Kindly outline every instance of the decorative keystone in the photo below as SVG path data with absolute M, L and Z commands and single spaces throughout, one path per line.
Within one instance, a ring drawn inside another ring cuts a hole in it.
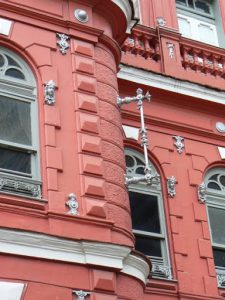
M 70 39 L 69 36 L 68 36 L 65 34 L 57 33 L 56 35 L 59 40 L 58 42 L 57 40 L 57 45 L 59 46 L 60 50 L 60 51 L 63 55 L 67 53 L 67 48 L 68 50 L 69 46 L 68 40 Z
M 173 136 L 173 137 L 175 140 L 174 146 L 175 145 L 177 149 L 177 152 L 180 154 L 182 154 L 184 146 L 184 142 L 183 144 L 184 138 L 180 136 Z
M 172 198 L 174 198 L 176 194 L 175 185 L 177 182 L 176 178 L 173 175 L 172 177 L 168 177 L 167 180 L 167 189 L 168 195 Z
M 91 294 L 89 293 L 91 292 L 86 292 L 82 290 L 75 291 L 74 289 L 73 293 L 76 294 L 77 298 L 77 300 L 85 300 L 85 297 Z
M 78 202 L 74 193 L 71 193 L 70 195 L 69 193 L 68 200 L 66 203 L 66 204 L 69 208 L 68 214 L 75 215 L 79 215 L 78 208 L 79 207 Z

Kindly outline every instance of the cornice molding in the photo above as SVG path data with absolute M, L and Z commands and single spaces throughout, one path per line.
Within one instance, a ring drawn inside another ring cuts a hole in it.
M 3 253 L 18 255 L 30 257 L 74 263 L 85 265 L 92 265 L 96 266 L 116 269 L 120 272 L 136 278 L 146 284 L 147 278 L 149 274 L 150 270 L 148 262 L 143 258 L 132 253 L 132 249 L 128 247 L 114 244 L 86 241 L 76 241 L 59 238 L 53 236 L 24 231 L 19 231 L 0 228 L 0 252 Z
M 137 23 L 138 19 L 139 18 L 135 17 L 135 13 L 133 3 L 132 1 L 122 0 L 112 0 L 112 2 L 118 6 L 123 12 L 127 20 L 127 26 L 126 33 L 131 33 L 131 30 L 133 26 Z
M 159 88 L 163 90 L 168 90 L 168 91 L 193 97 L 201 99 L 203 101 L 208 101 L 225 105 L 225 92 L 213 89 L 207 87 L 202 85 L 189 82 L 165 76 L 151 72 L 125 65 L 120 65 L 120 70 L 118 74 L 118 78 L 121 79 L 141 84 L 152 87 Z

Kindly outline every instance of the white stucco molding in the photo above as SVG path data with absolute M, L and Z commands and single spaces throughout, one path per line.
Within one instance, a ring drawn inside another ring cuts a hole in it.
M 3 300 L 21 300 L 22 295 L 24 288 L 25 285 L 22 283 L 10 282 L 4 281 L 0 281 L 0 299 Z
M 126 33 L 128 33 L 129 34 L 132 28 L 137 22 L 139 18 L 139 11 L 137 11 L 137 8 L 140 7 L 136 5 L 137 0 L 130 0 L 132 1 L 126 0 L 112 0 L 112 2 L 118 6 L 123 12 L 126 17 L 127 21 L 127 26 Z
M 146 284 L 147 277 L 150 271 L 148 263 L 142 258 L 131 253 L 132 249 L 128 247 L 124 246 L 107 243 L 101 243 L 89 241 L 74 241 L 37 233 L 5 229 L 1 228 L 0 231 L 0 253 L 4 253 L 45 259 L 50 260 L 56 260 L 73 263 L 86 264 L 117 269 L 123 273 L 139 279 Z
M 184 81 L 169 77 L 154 73 L 145 70 L 139 69 L 125 65 L 120 65 L 120 70 L 118 74 L 118 78 L 129 81 L 137 83 L 146 85 L 150 87 L 154 87 L 185 95 L 198 98 L 209 101 L 217 103 L 224 104 L 225 106 L 225 92 L 213 89 L 197 84 L 186 81 Z
M 7 36 L 9 35 L 12 24 L 12 21 L 6 19 L 0 18 L 0 34 L 6 35 Z

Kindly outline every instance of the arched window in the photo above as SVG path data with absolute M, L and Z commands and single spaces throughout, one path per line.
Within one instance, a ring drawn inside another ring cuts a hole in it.
M 161 183 L 154 183 L 151 185 L 141 182 L 137 184 L 131 184 L 128 186 L 133 232 L 136 238 L 135 249 L 150 257 L 153 266 L 152 271 L 152 276 L 171 279 L 172 278 L 169 260 L 167 243 L 165 222 L 163 202 L 162 196 Z M 125 149 L 126 168 L 127 176 L 130 177 L 135 176 L 135 177 L 144 175 L 144 157 L 139 152 L 129 149 Z M 156 172 L 155 167 L 151 164 L 153 172 Z
M 225 287 L 225 169 L 221 168 L 216 168 L 218 169 L 213 169 L 209 171 L 206 175 L 205 179 L 206 191 L 206 197 L 207 209 L 209 221 L 213 251 L 215 265 L 218 276 L 218 281 L 219 285 Z M 222 281 L 220 279 L 224 277 Z
M 38 120 L 36 94 L 36 82 L 34 76 L 29 67 L 19 56 L 5 48 L 0 47 L 0 136 L 0 192 L 9 193 L 38 198 L 40 198 L 40 179 L 38 157 Z

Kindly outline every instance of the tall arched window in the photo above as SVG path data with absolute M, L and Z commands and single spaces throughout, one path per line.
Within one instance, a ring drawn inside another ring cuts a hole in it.
M 141 182 L 137 184 L 132 184 L 128 186 L 133 231 L 136 240 L 135 249 L 150 257 L 153 266 L 152 271 L 152 276 L 170 279 L 172 278 L 170 265 L 169 261 L 165 222 L 163 201 L 162 197 L 161 182 L 150 185 L 146 185 L 148 184 Z M 139 152 L 129 149 L 125 149 L 126 168 L 127 176 L 130 177 L 135 176 L 135 177 L 144 175 L 144 157 Z M 151 164 L 153 172 L 156 172 L 155 167 Z
M 211 169 L 207 174 L 205 178 L 206 190 L 206 197 L 207 209 L 209 221 L 213 251 L 215 265 L 218 276 L 218 280 L 219 286 L 225 287 L 225 169 L 223 168 Z
M 0 192 L 9 193 L 26 196 L 40 198 L 40 177 L 38 157 L 38 120 L 36 94 L 36 82 L 34 76 L 29 67 L 19 56 L 5 48 L 0 47 Z

